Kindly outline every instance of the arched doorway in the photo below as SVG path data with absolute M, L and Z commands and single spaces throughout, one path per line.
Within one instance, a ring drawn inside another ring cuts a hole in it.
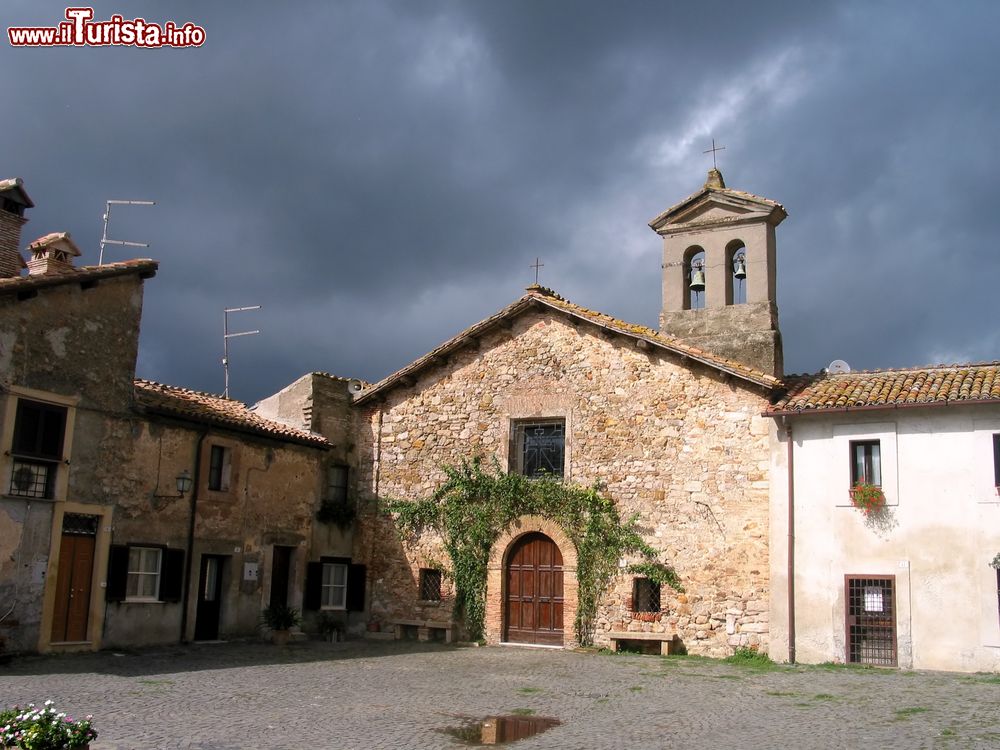
M 504 640 L 510 642 L 560 646 L 564 645 L 564 603 L 563 558 L 558 546 L 551 538 L 539 532 L 530 532 L 517 538 L 510 547 L 504 568 Z

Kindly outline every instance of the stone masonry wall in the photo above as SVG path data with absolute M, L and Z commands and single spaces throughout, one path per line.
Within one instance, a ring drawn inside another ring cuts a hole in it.
M 361 483 L 370 496 L 412 498 L 429 496 L 444 478 L 441 468 L 479 452 L 507 466 L 511 421 L 531 417 L 558 417 L 566 419 L 566 480 L 585 486 L 600 481 L 626 517 L 636 513 L 643 535 L 677 571 L 686 590 L 683 595 L 663 586 L 660 613 L 640 615 L 631 611 L 632 575 L 623 573 L 611 585 L 599 607 L 596 642 L 606 645 L 609 631 L 634 630 L 676 633 L 692 653 L 725 654 L 735 645 L 766 645 L 768 628 L 768 423 L 760 414 L 767 402 L 759 389 L 695 363 L 685 365 L 673 354 L 637 350 L 631 338 L 603 336 L 595 327 L 548 311 L 527 313 L 514 320 L 511 330 L 498 329 L 438 367 L 423 373 L 416 384 L 391 390 L 382 404 L 369 407 L 361 422 L 360 451 L 372 457 Z M 372 619 L 415 618 L 424 608 L 416 599 L 417 569 L 433 561 L 448 562 L 438 540 L 430 537 L 402 543 L 390 522 L 367 516 L 355 541 L 372 550 Z

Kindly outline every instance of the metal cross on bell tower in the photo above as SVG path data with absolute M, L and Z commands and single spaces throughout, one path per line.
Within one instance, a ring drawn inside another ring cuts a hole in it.
M 717 169 L 716 153 L 727 148 L 724 146 L 718 147 L 717 148 L 713 137 L 712 142 L 712 148 L 708 150 L 703 151 L 704 154 L 712 153 L 713 159 L 713 168 Z
M 537 256 L 534 264 L 528 265 L 535 270 L 535 278 L 534 285 L 538 287 L 539 275 L 539 269 L 545 265 L 540 263 L 540 260 Z

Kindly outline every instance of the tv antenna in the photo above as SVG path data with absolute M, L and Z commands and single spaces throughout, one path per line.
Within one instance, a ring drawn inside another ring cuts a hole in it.
M 108 227 L 110 219 L 112 205 L 138 205 L 151 206 L 155 205 L 155 201 L 127 200 L 108 200 L 106 203 L 106 210 L 103 216 L 103 232 L 100 244 L 99 266 L 103 264 L 103 257 L 105 245 L 110 244 L 125 246 L 142 247 L 149 247 L 148 243 L 141 243 L 109 239 L 108 236 Z
M 224 356 L 222 360 L 224 368 L 224 398 L 229 398 L 229 366 L 228 339 L 236 337 L 259 334 L 260 330 L 230 333 L 228 323 L 228 317 L 230 313 L 258 310 L 262 308 L 259 304 L 255 306 L 250 306 L 224 309 Z

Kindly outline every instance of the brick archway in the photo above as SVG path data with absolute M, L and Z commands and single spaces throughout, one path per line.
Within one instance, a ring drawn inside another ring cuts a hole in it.
M 513 523 L 511 528 L 499 537 L 492 547 L 487 572 L 485 638 L 492 646 L 500 643 L 503 631 L 504 601 L 504 571 L 510 551 L 517 540 L 529 533 L 538 532 L 550 538 L 558 547 L 563 559 L 563 598 L 564 602 L 563 641 L 566 647 L 577 646 L 574 624 L 577 615 L 578 597 L 577 564 L 578 560 L 576 547 L 558 524 L 541 516 L 523 516 Z

